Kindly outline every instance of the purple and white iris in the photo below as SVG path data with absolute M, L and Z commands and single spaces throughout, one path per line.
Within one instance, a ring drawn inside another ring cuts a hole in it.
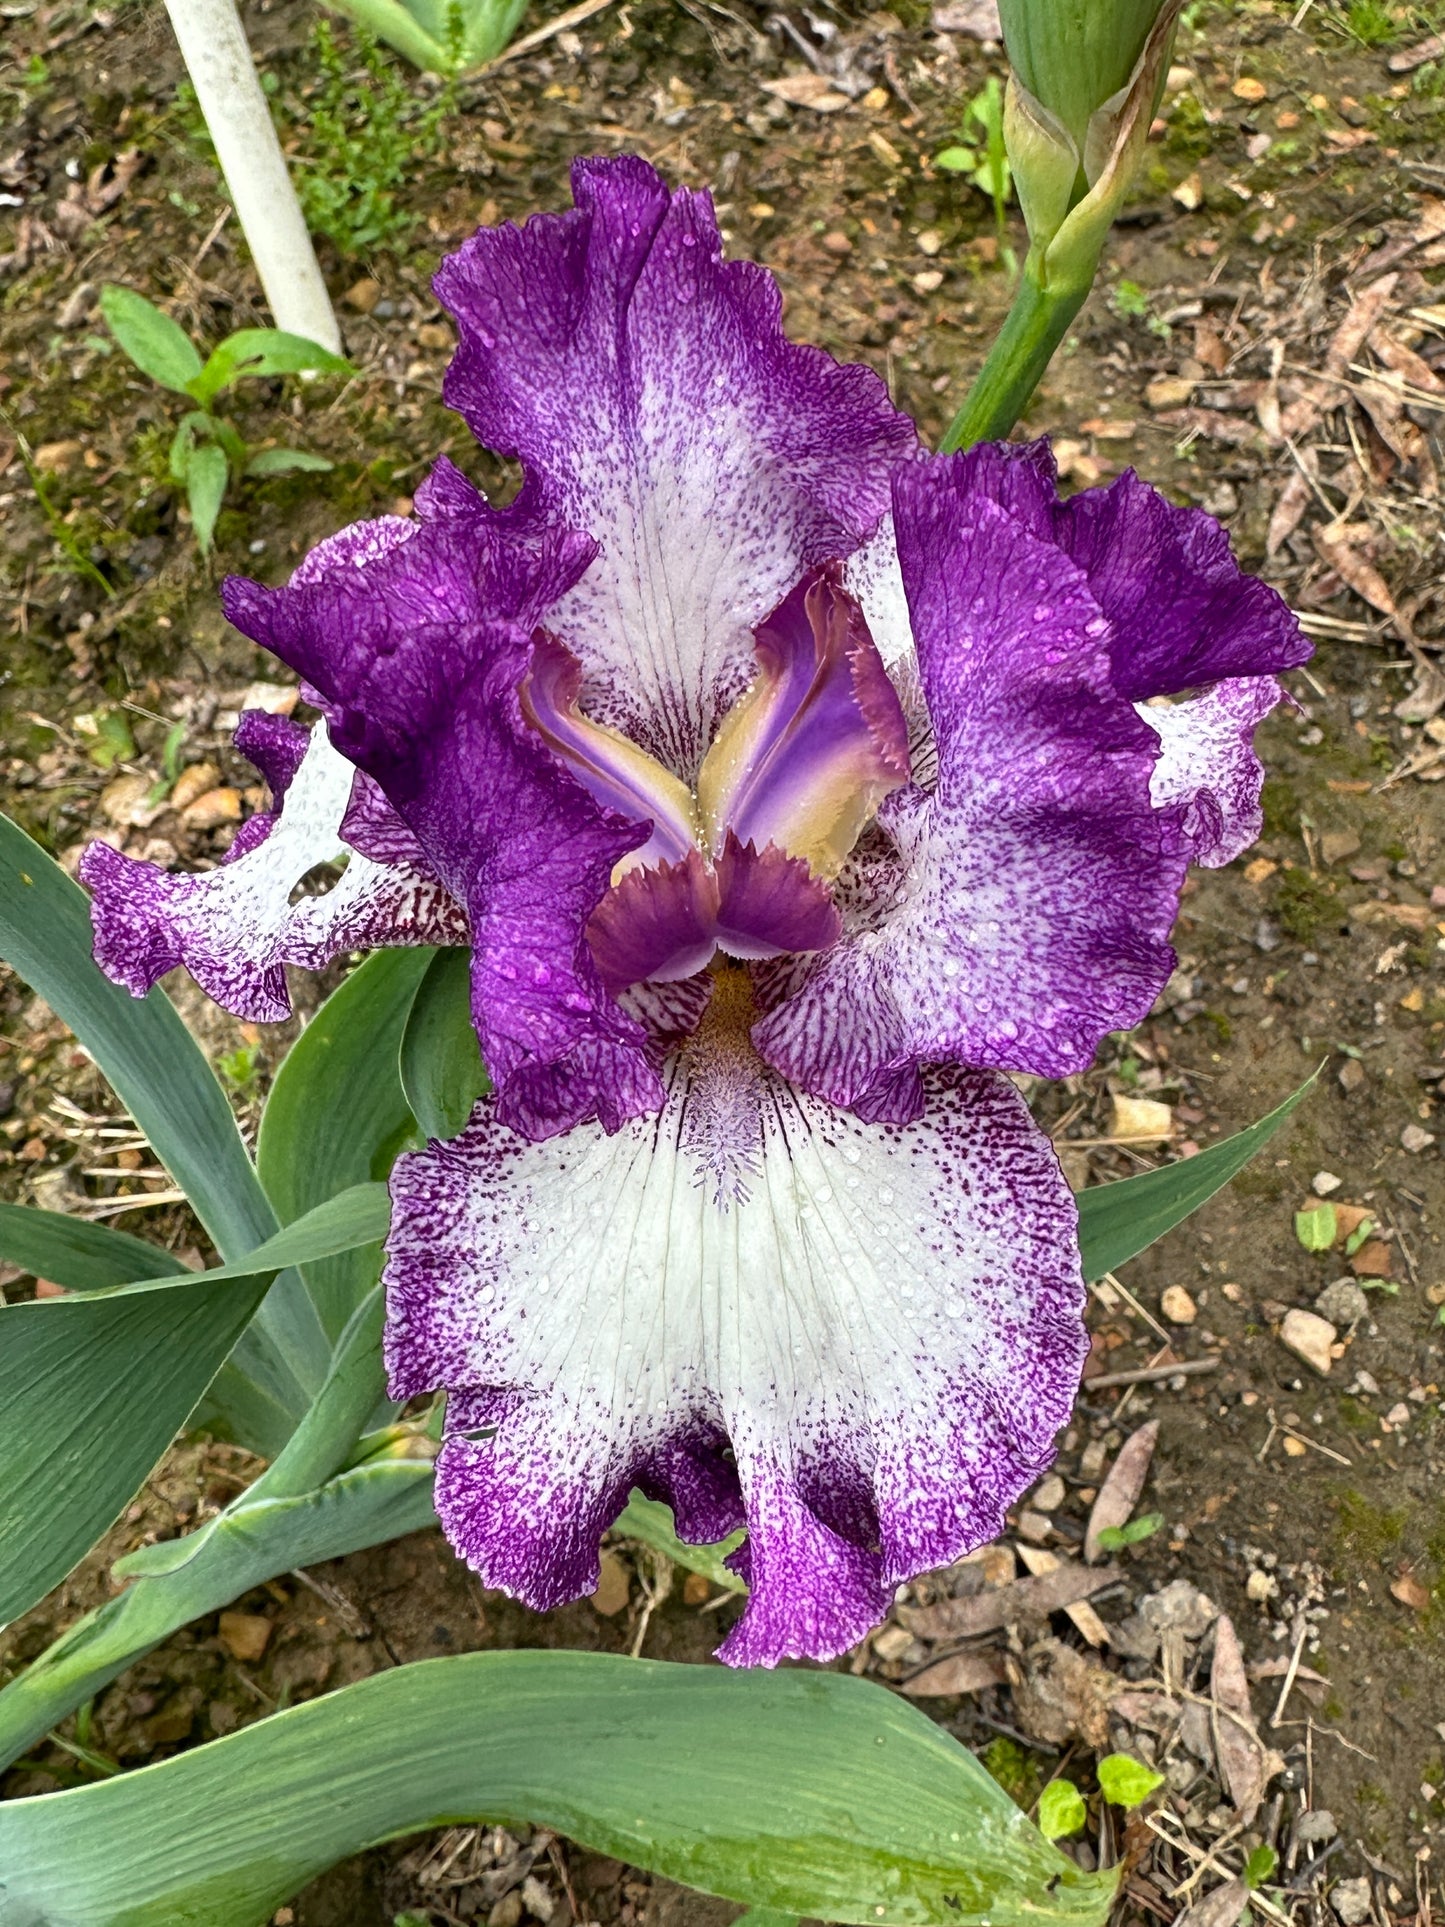
M 1127 476 L 1061 503 L 1044 444 L 929 458 L 875 375 L 783 337 L 777 288 L 758 266 L 724 262 L 711 204 L 631 158 L 577 163 L 574 211 L 479 233 L 438 274 L 461 339 L 445 393 L 486 446 L 521 459 L 524 487 L 498 510 L 443 460 L 417 497 L 418 518 L 372 521 L 323 542 L 283 590 L 230 581 L 229 618 L 297 671 L 325 720 L 313 729 L 247 716 L 238 740 L 276 794 L 217 871 L 169 876 L 98 845 L 87 856 L 101 966 L 138 994 L 178 962 L 238 1016 L 274 1019 L 287 1009 L 284 966 L 389 943 L 470 944 L 474 1021 L 495 1086 L 459 1137 L 400 1159 L 392 1180 L 387 1357 L 394 1396 L 449 1392 L 436 1502 L 450 1539 L 487 1582 L 546 1609 L 596 1585 L 599 1539 L 634 1487 L 671 1503 L 683 1539 L 709 1543 L 744 1525 L 748 1607 L 721 1652 L 739 1665 L 843 1652 L 881 1617 L 894 1586 L 995 1536 L 1007 1507 L 1049 1464 L 1086 1352 L 1074 1201 L 1008 1072 L 1058 1077 L 1086 1069 L 1102 1036 L 1144 1017 L 1173 965 L 1168 939 L 1188 862 L 1226 863 L 1258 833 L 1261 772 L 1250 739 L 1308 647 L 1278 596 L 1238 571 L 1221 528 Z M 290 898 L 307 869 L 349 852 L 342 880 L 325 896 Z

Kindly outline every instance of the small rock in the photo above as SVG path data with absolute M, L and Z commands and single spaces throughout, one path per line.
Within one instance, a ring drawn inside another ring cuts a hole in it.
M 1172 199 L 1188 212 L 1196 211 L 1204 202 L 1204 191 L 1200 172 L 1196 169 L 1179 182 L 1172 191 Z
M 592 1607 L 602 1616 L 612 1616 L 626 1607 L 630 1597 L 630 1575 L 627 1565 L 615 1551 L 605 1550 L 601 1553 L 599 1585 L 591 1596 Z
M 872 1650 L 881 1660 L 892 1661 L 900 1659 L 915 1643 L 914 1635 L 905 1628 L 897 1625 L 886 1625 L 874 1635 L 871 1642 Z
M 1352 1394 L 1362 1394 L 1368 1396 L 1375 1396 L 1379 1394 L 1380 1389 L 1377 1381 L 1372 1374 L 1362 1369 L 1357 1371 L 1348 1391 Z
M 213 763 L 203 762 L 182 770 L 172 789 L 169 800 L 174 809 L 182 811 L 200 796 L 215 787 L 219 780 L 219 771 Z
M 58 473 L 69 469 L 83 454 L 83 445 L 78 439 L 68 439 L 39 445 L 35 448 L 33 458 L 36 469 L 43 473 Z
M 220 1613 L 218 1629 L 221 1642 L 231 1657 L 239 1661 L 253 1663 L 262 1659 L 273 1630 L 273 1622 L 264 1616 L 230 1610 Z
M 1301 1458 L 1306 1456 L 1308 1448 L 1299 1438 L 1286 1434 L 1283 1440 L 1283 1447 L 1286 1457 Z
M 381 285 L 374 279 L 368 277 L 357 281 L 343 296 L 345 303 L 359 313 L 370 314 L 375 308 L 381 296 Z
M 525 1907 L 535 1918 L 545 1923 L 550 1921 L 556 1909 L 556 1900 L 550 1889 L 534 1874 L 529 1874 L 522 1883 L 521 1897 Z
M 1401 1401 L 1396 1403 L 1386 1415 L 1385 1422 L 1394 1427 L 1398 1427 L 1408 1424 L 1412 1416 L 1410 1408 L 1405 1402 Z
M 922 295 L 934 292 L 942 285 L 944 278 L 943 272 L 938 269 L 926 269 L 912 276 L 912 285 L 915 291 Z
M 1139 1614 L 1152 1631 L 1160 1634 L 1178 1630 L 1187 1639 L 1199 1639 L 1219 1615 L 1215 1603 L 1185 1579 L 1179 1578 L 1154 1594 L 1146 1595 L 1139 1603 Z
M 1250 1571 L 1246 1584 L 1246 1595 L 1253 1603 L 1266 1603 L 1277 1591 L 1277 1582 L 1274 1576 L 1260 1569 Z
M 825 251 L 838 258 L 844 258 L 853 251 L 853 242 L 843 230 L 833 230 L 823 235 L 821 244 Z
M 1338 1833 L 1338 1827 L 1333 1815 L 1328 1809 L 1312 1809 L 1300 1815 L 1295 1827 L 1296 1837 L 1303 1844 L 1324 1844 L 1336 1837 Z
M 1343 1927 L 1360 1927 L 1370 1917 L 1372 1910 L 1371 1885 L 1367 1877 L 1362 1876 L 1337 1882 L 1330 1896 L 1332 1908 Z
M 1378 1239 L 1369 1239 L 1350 1259 L 1351 1268 L 1356 1276 L 1387 1280 L 1392 1276 L 1392 1251 L 1389 1245 Z
M 494 1903 L 487 1917 L 489 1927 L 519 1927 L 525 1910 L 521 1892 L 515 1889 Z
M 1328 1376 L 1332 1364 L 1331 1349 L 1337 1338 L 1337 1328 L 1327 1319 L 1312 1312 L 1292 1308 L 1286 1314 L 1281 1324 L 1279 1334 L 1281 1342 L 1323 1377 Z
M 1358 1059 L 1348 1058 L 1338 1073 L 1338 1081 L 1343 1091 L 1348 1095 L 1354 1095 L 1366 1082 L 1367 1073 L 1362 1063 Z
M 1178 1325 L 1191 1325 L 1197 1317 L 1197 1306 L 1189 1292 L 1181 1285 L 1173 1285 L 1166 1288 L 1161 1296 L 1161 1312 L 1169 1322 Z
M 1174 408 L 1188 403 L 1193 394 L 1196 382 L 1186 377 L 1158 377 L 1148 383 L 1145 393 L 1146 402 L 1151 410 L 1158 411 Z
M 1340 1188 L 1343 1180 L 1333 1173 L 1323 1170 L 1316 1173 L 1312 1181 L 1311 1187 L 1315 1194 L 1321 1197 L 1327 1197 Z
M 454 346 L 454 338 L 452 330 L 442 323 L 427 323 L 417 327 L 417 342 L 419 347 L 429 350 L 448 350 Z
M 1403 1149 L 1408 1153 L 1413 1155 L 1424 1151 L 1436 1142 L 1435 1135 L 1427 1131 L 1417 1124 L 1411 1123 L 1402 1130 L 1400 1140 Z
M 923 231 L 916 238 L 916 243 L 920 251 L 930 257 L 935 256 L 943 249 L 944 237 L 939 230 L 931 228 Z
M 1352 1278 L 1341 1278 L 1326 1287 L 1315 1301 L 1315 1310 L 1323 1318 L 1338 1328 L 1352 1327 L 1368 1314 L 1368 1301 L 1364 1292 Z
M 1037 1511 L 1025 1509 L 1018 1514 L 1016 1529 L 1019 1537 L 1032 1544 L 1042 1544 L 1052 1535 L 1052 1520 Z
M 222 786 L 208 791 L 199 796 L 181 812 L 182 823 L 188 828 L 196 830 L 208 830 L 217 828 L 226 823 L 239 821 L 242 813 L 241 798 L 238 790 L 230 786 Z
M 242 693 L 238 706 L 240 710 L 261 709 L 270 714 L 288 716 L 292 714 L 298 702 L 300 693 L 297 687 L 261 681 L 250 684 Z
M 1344 860 L 1357 852 L 1361 846 L 1361 839 L 1355 831 L 1347 830 L 1324 832 L 1320 840 L 1321 855 L 1327 864 L 1333 864 Z
M 1172 1135 L 1173 1118 L 1170 1106 L 1154 1099 L 1115 1094 L 1113 1100 L 1112 1135 L 1121 1138 L 1159 1141 L 1168 1139 Z
M 1430 1596 L 1413 1572 L 1403 1572 L 1389 1583 L 1389 1596 L 1408 1606 L 1413 1613 L 1423 1613 L 1430 1603 Z
M 704 1605 L 711 1595 L 711 1583 L 702 1573 L 690 1572 L 683 1579 L 682 1594 L 684 1604 L 695 1608 Z
M 1101 1476 L 1107 1463 L 1108 1451 L 1103 1439 L 1092 1439 L 1084 1448 L 1080 1457 L 1080 1473 L 1083 1478 L 1096 1482 Z
M 1233 83 L 1231 91 L 1236 98 L 1249 102 L 1258 102 L 1267 98 L 1268 90 L 1264 82 L 1254 77 L 1242 76 Z
M 159 807 L 150 803 L 150 795 L 154 785 L 152 779 L 143 774 L 122 774 L 106 786 L 100 797 L 101 810 L 108 820 L 119 827 L 147 828 L 158 813 Z
M 1067 1491 L 1064 1480 L 1056 1473 L 1050 1473 L 1041 1481 L 1032 1494 L 1032 1504 L 1042 1514 L 1053 1514 L 1064 1502 Z

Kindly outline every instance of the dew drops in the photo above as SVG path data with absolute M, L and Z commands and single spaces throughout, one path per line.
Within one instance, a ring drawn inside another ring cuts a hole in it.
M 880 1186 L 876 1195 L 879 1204 L 885 1207 L 891 1206 L 895 1200 L 895 1193 L 891 1187 Z

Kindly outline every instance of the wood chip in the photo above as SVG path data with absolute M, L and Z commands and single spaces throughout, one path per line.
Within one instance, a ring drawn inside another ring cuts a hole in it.
M 932 1641 L 980 1636 L 1024 1619 L 1043 1619 L 1118 1582 L 1122 1574 L 1117 1566 L 1088 1569 L 1073 1562 L 1061 1562 L 1055 1571 L 1018 1580 L 1013 1584 L 969 1597 L 950 1599 L 929 1607 L 896 1606 L 895 1618 L 917 1637 Z
M 1064 1607 L 1065 1612 L 1081 1635 L 1092 1646 L 1098 1648 L 1109 1644 L 1110 1637 L 1108 1628 L 1091 1605 L 1084 1599 Z M 1062 1563 L 1058 1555 L 1040 1547 L 1020 1543 L 1017 1554 L 1031 1574 L 1038 1576 L 1056 1571 Z
M 1100 1490 L 1091 1512 L 1085 1540 L 1084 1558 L 1092 1566 L 1103 1556 L 1098 1536 L 1105 1529 L 1123 1527 L 1131 1517 L 1145 1484 L 1159 1432 L 1159 1421 L 1153 1419 L 1136 1430 L 1124 1443 Z
M 1423 1612 L 1430 1605 L 1430 1594 L 1420 1581 L 1409 1571 L 1400 1573 L 1391 1583 L 1390 1590 L 1392 1597 L 1415 1612 Z
M 1265 1785 L 1265 1751 L 1256 1731 L 1241 1649 L 1230 1617 L 1222 1613 L 1217 1621 L 1210 1690 L 1214 1706 L 1214 1747 L 1224 1782 L 1244 1826 L 1252 1823 L 1262 1799 Z
M 790 104 L 822 113 L 838 112 L 851 104 L 849 96 L 841 92 L 823 74 L 804 72 L 761 83 L 762 90 Z
M 1445 33 L 1431 35 L 1411 48 L 1398 51 L 1389 56 L 1387 63 L 1390 72 L 1398 74 L 1407 73 L 1428 62 L 1445 56 Z
M 1272 557 L 1299 525 L 1312 496 L 1311 485 L 1305 473 L 1297 467 L 1286 481 L 1272 512 L 1266 535 L 1266 554 Z
M 1004 1654 L 995 1650 L 978 1651 L 974 1650 L 950 1655 L 932 1663 L 900 1684 L 902 1692 L 911 1698 L 936 1697 L 966 1694 L 1007 1683 L 1008 1676 Z
M 1178 1916 L 1174 1927 L 1235 1927 L 1243 1915 L 1249 1900 L 1249 1891 L 1242 1878 L 1235 1878 L 1227 1881 Z

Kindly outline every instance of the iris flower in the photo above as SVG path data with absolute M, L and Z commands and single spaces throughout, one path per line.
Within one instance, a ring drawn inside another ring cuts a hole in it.
M 1011 1079 L 1083 1072 L 1104 1035 L 1142 1020 L 1173 967 L 1168 939 L 1188 863 L 1225 864 L 1259 832 L 1261 771 L 1250 738 L 1308 648 L 1280 598 L 1240 572 L 1215 521 L 1171 505 L 1132 475 L 1061 502 L 1044 443 L 931 458 L 875 374 L 784 338 L 777 287 L 759 266 L 725 262 L 711 203 L 630 158 L 576 164 L 573 211 L 482 231 L 444 263 L 435 285 L 460 334 L 444 394 L 485 446 L 521 461 L 521 492 L 498 509 L 443 459 L 416 497 L 416 517 L 363 522 L 319 545 L 283 589 L 230 580 L 229 619 L 300 674 L 317 725 L 247 714 L 236 739 L 275 793 L 212 872 L 168 875 L 97 844 L 85 856 L 101 966 L 138 995 L 178 963 L 243 1019 L 286 1014 L 285 968 L 379 945 L 468 944 L 474 1022 L 494 1087 L 458 1137 L 401 1157 L 393 1174 L 386 1349 L 392 1395 L 449 1394 L 435 1500 L 449 1539 L 486 1582 L 545 1610 L 596 1586 L 599 1540 L 634 1488 L 671 1505 L 683 1540 L 712 1543 L 743 1526 L 747 1608 L 720 1650 L 736 1665 L 839 1655 L 881 1619 L 895 1586 L 987 1542 L 1051 1460 L 1087 1351 L 1075 1207 L 1054 1152 Z M 290 899 L 308 869 L 345 853 L 346 870 L 328 894 Z

